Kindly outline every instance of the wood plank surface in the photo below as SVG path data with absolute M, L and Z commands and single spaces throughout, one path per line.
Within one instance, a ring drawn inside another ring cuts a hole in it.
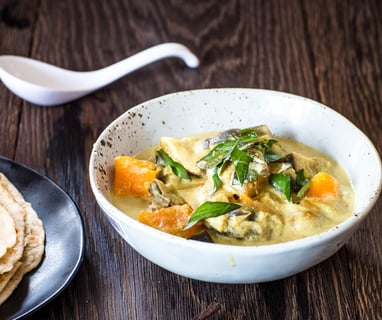
M 84 219 L 86 235 L 86 251 L 83 263 L 76 277 L 61 295 L 26 319 L 195 319 L 211 306 L 217 309 L 207 319 L 382 319 L 382 246 L 381 199 L 350 241 L 332 257 L 311 269 L 286 279 L 263 284 L 231 285 L 206 283 L 181 277 L 164 270 L 141 257 L 114 232 L 97 205 L 90 189 L 87 168 L 92 145 L 105 127 L 118 116 L 136 104 L 167 93 L 198 88 L 239 87 L 259 88 L 286 91 L 320 101 L 343 114 L 367 134 L 382 154 L 382 2 L 378 0 L 276 0 L 196 1 L 77 0 L 55 1 L 27 0 L 0 0 L 0 54 L 14 54 L 32 57 L 74 70 L 92 70 L 108 65 L 155 44 L 168 41 L 181 42 L 194 51 L 202 61 L 197 70 L 187 69 L 179 59 L 168 59 L 149 65 L 86 97 L 62 106 L 47 108 L 36 106 L 22 100 L 0 85 L 0 154 L 29 166 L 49 177 L 63 188 L 77 203 Z

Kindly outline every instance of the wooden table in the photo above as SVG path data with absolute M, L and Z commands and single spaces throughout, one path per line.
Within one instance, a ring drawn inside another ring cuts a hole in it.
M 331 258 L 307 271 L 280 281 L 259 284 L 237 285 L 212 284 L 187 279 L 164 270 L 141 257 L 115 233 L 97 206 L 89 185 L 87 166 L 92 145 L 107 124 L 134 105 L 163 94 L 190 89 L 220 87 L 247 87 L 280 90 L 312 98 L 330 106 L 347 117 L 368 135 L 382 154 L 382 2 L 378 0 L 305 0 L 192 1 L 84 0 L 80 1 L 0 0 L 0 54 L 13 54 L 27 56 L 76 70 L 92 70 L 107 65 L 155 44 L 168 41 L 182 42 L 201 58 L 201 66 L 196 70 L 187 69 L 180 60 L 172 59 L 161 61 L 139 70 L 102 90 L 69 104 L 51 108 L 36 106 L 21 100 L 0 84 L 0 154 L 24 164 L 47 176 L 63 188 L 78 204 L 83 218 L 86 234 L 86 253 L 78 274 L 62 294 L 34 314 L 28 319 L 195 319 L 211 306 L 217 308 L 208 319 L 382 319 L 382 245 L 381 198 L 359 230 L 341 250 Z

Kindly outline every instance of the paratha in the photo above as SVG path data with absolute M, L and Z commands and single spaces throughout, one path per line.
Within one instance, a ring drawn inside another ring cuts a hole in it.
M 24 275 L 38 266 L 43 257 L 45 249 L 45 234 L 43 224 L 30 203 L 26 202 L 23 196 L 11 182 L 7 178 L 4 174 L 0 173 L 0 211 L 5 210 L 13 220 L 16 234 L 16 240 L 14 246 L 8 248 L 6 253 L 0 259 L 0 305 L 9 297 L 21 281 Z
M 0 208 L 0 258 L 6 254 L 7 250 L 15 245 L 16 241 L 16 232 L 13 219 L 12 218 L 6 210 L 1 207 Z
M 0 258 L 0 274 L 10 271 L 13 267 L 14 263 L 21 259 L 24 249 L 25 227 L 25 211 L 18 203 L 14 201 L 11 195 L 3 185 L 2 181 L 0 184 L 0 205 L 2 209 L 7 211 L 14 222 L 14 226 L 16 231 L 16 242 L 14 246 L 8 249 L 6 253 Z

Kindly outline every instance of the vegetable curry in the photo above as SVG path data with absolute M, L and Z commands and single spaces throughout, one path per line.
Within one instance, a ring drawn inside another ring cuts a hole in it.
M 225 244 L 244 245 L 257 245 L 289 241 L 319 233 L 335 226 L 351 215 L 354 201 L 354 193 L 350 181 L 342 168 L 328 156 L 310 147 L 286 138 L 273 136 L 269 128 L 264 125 L 251 128 L 235 129 L 180 138 L 163 137 L 158 144 L 144 151 L 135 157 L 119 156 L 115 159 L 115 169 L 113 202 L 120 209 L 143 223 L 158 229 L 178 236 Z

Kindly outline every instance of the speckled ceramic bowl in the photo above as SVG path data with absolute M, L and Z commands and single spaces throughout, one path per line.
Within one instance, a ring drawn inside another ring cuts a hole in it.
M 89 169 L 91 186 L 98 203 L 117 232 L 139 253 L 156 264 L 177 274 L 199 280 L 224 283 L 249 283 L 270 281 L 286 277 L 302 271 L 320 262 L 334 254 L 349 238 L 356 230 L 367 215 L 378 198 L 381 188 L 381 163 L 380 158 L 373 145 L 365 135 L 345 118 L 328 107 L 308 99 L 293 95 L 273 91 L 250 89 L 208 89 L 175 93 L 145 102 L 129 110 L 109 125 L 100 136 L 94 145 L 91 155 Z M 342 165 L 350 176 L 356 193 L 354 215 L 331 230 L 306 238 L 285 243 L 261 246 L 243 247 L 200 242 L 181 238 L 161 232 L 138 222 L 116 208 L 110 201 L 110 196 L 113 177 L 113 158 L 118 155 L 132 155 L 158 142 L 161 136 L 183 136 L 191 134 L 235 127 L 243 128 L 260 124 L 267 124 L 275 134 L 289 137 L 323 151 L 330 155 Z

